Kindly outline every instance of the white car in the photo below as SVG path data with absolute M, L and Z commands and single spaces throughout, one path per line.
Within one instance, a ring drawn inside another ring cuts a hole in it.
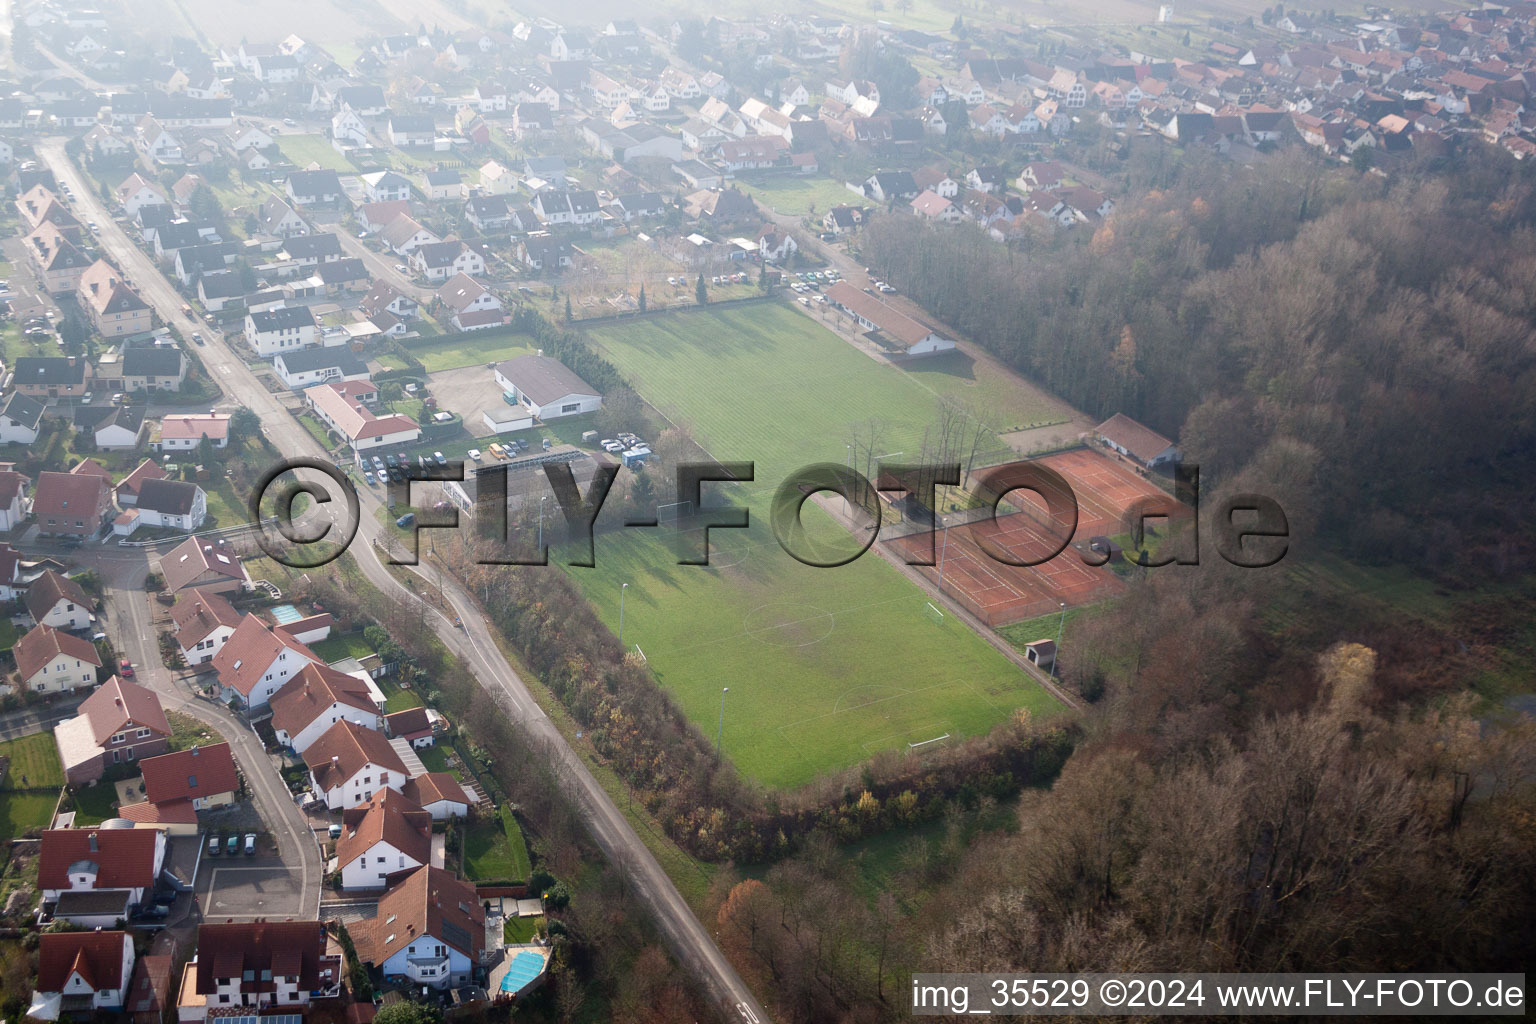
M 481 450 L 476 448 L 472 448 L 467 451 L 467 456 L 472 460 L 478 462 L 482 460 L 483 454 Z
M 402 264 L 396 264 L 394 269 L 398 272 L 403 273 L 408 273 L 409 269 L 406 265 Z

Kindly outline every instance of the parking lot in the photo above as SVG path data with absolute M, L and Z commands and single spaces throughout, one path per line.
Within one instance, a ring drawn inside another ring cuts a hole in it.
M 260 917 L 282 918 L 303 916 L 314 900 L 306 891 L 305 880 L 291 870 L 273 850 L 270 838 L 263 835 L 256 855 L 248 856 L 240 852 L 210 856 L 206 850 L 207 837 L 203 834 L 204 849 L 196 887 L 199 906 L 206 920 L 248 920 Z M 309 879 L 309 886 L 319 885 L 319 879 Z
M 428 377 L 430 392 L 436 397 L 441 408 L 462 416 L 464 429 L 476 438 L 489 437 L 494 433 L 481 416 L 487 410 L 508 409 L 501 387 L 497 384 L 491 371 L 482 365 L 433 372 Z

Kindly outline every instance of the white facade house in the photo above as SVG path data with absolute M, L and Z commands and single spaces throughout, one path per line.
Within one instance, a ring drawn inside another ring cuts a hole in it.
M 313 792 L 332 810 L 358 806 L 384 788 L 400 791 L 409 779 L 406 767 L 388 740 L 382 734 L 346 720 L 331 726 L 303 752 L 302 756 L 309 769 Z
M 267 310 L 248 312 L 245 321 L 245 338 L 260 357 L 270 358 L 283 351 L 291 351 L 315 345 L 319 339 L 318 325 L 312 312 L 305 306 L 290 307 L 283 306 Z
M 272 725 L 278 742 L 302 754 L 333 726 L 344 721 L 377 732 L 383 729 L 383 719 L 364 682 L 351 675 L 317 663 L 306 666 L 273 695 L 270 702 L 273 712 Z
M 533 415 L 544 420 L 593 412 L 601 408 L 602 396 L 591 386 L 557 360 L 540 355 L 527 355 L 496 364 L 495 379 L 504 392 L 511 395 Z
M 56 1020 L 64 1006 L 101 1011 L 122 1010 L 133 973 L 135 954 L 132 938 L 127 931 L 107 931 L 46 933 L 39 936 L 37 984 L 26 1016 L 42 1020 Z

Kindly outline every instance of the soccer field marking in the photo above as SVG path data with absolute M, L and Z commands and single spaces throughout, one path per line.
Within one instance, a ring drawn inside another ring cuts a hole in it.
M 841 707 L 842 701 L 846 699 L 849 695 L 865 689 L 880 689 L 879 684 L 862 684 L 847 688 L 838 698 L 831 713 L 836 714 L 846 710 L 854 710 L 874 701 L 868 701 L 863 704 L 851 705 L 847 708 Z M 914 692 L 901 686 L 900 692 L 890 696 L 898 696 L 910 694 Z
M 877 738 L 861 742 L 860 745 L 868 758 L 884 750 L 900 750 L 902 745 L 913 742 L 909 737 L 916 735 L 932 738 L 939 736 L 940 732 L 931 730 L 941 730 L 946 733 L 952 732 L 952 727 L 947 724 L 947 719 L 940 719 L 930 723 L 921 724 L 906 732 L 888 734 Z
M 812 716 L 779 726 L 779 730 L 796 728 L 813 722 L 899 699 L 916 696 L 933 690 L 953 685 L 954 679 L 915 689 L 903 690 L 903 692 L 892 694 L 886 697 L 878 698 L 844 709 L 839 709 Z M 857 689 L 862 687 L 852 687 Z
M 789 619 L 759 626 L 752 626 L 754 615 L 780 605 L 790 609 L 799 604 L 792 601 L 766 602 L 746 614 L 743 620 L 744 634 L 771 646 L 794 649 L 811 646 L 828 638 L 836 630 L 836 620 L 833 614 L 815 605 L 805 604 L 804 609 L 814 610 L 814 614 L 798 619 Z M 825 619 L 825 627 L 820 636 L 798 643 L 778 642 L 768 637 L 777 631 L 797 626 L 820 622 Z

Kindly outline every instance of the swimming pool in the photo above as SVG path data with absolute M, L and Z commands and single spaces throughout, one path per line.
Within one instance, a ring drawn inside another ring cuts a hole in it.
M 542 973 L 546 959 L 535 952 L 521 951 L 515 955 L 501 981 L 500 990 L 505 993 L 515 994 L 525 988 Z
M 305 617 L 293 604 L 282 604 L 273 606 L 270 610 L 272 615 L 279 625 L 286 625 L 300 620 Z

